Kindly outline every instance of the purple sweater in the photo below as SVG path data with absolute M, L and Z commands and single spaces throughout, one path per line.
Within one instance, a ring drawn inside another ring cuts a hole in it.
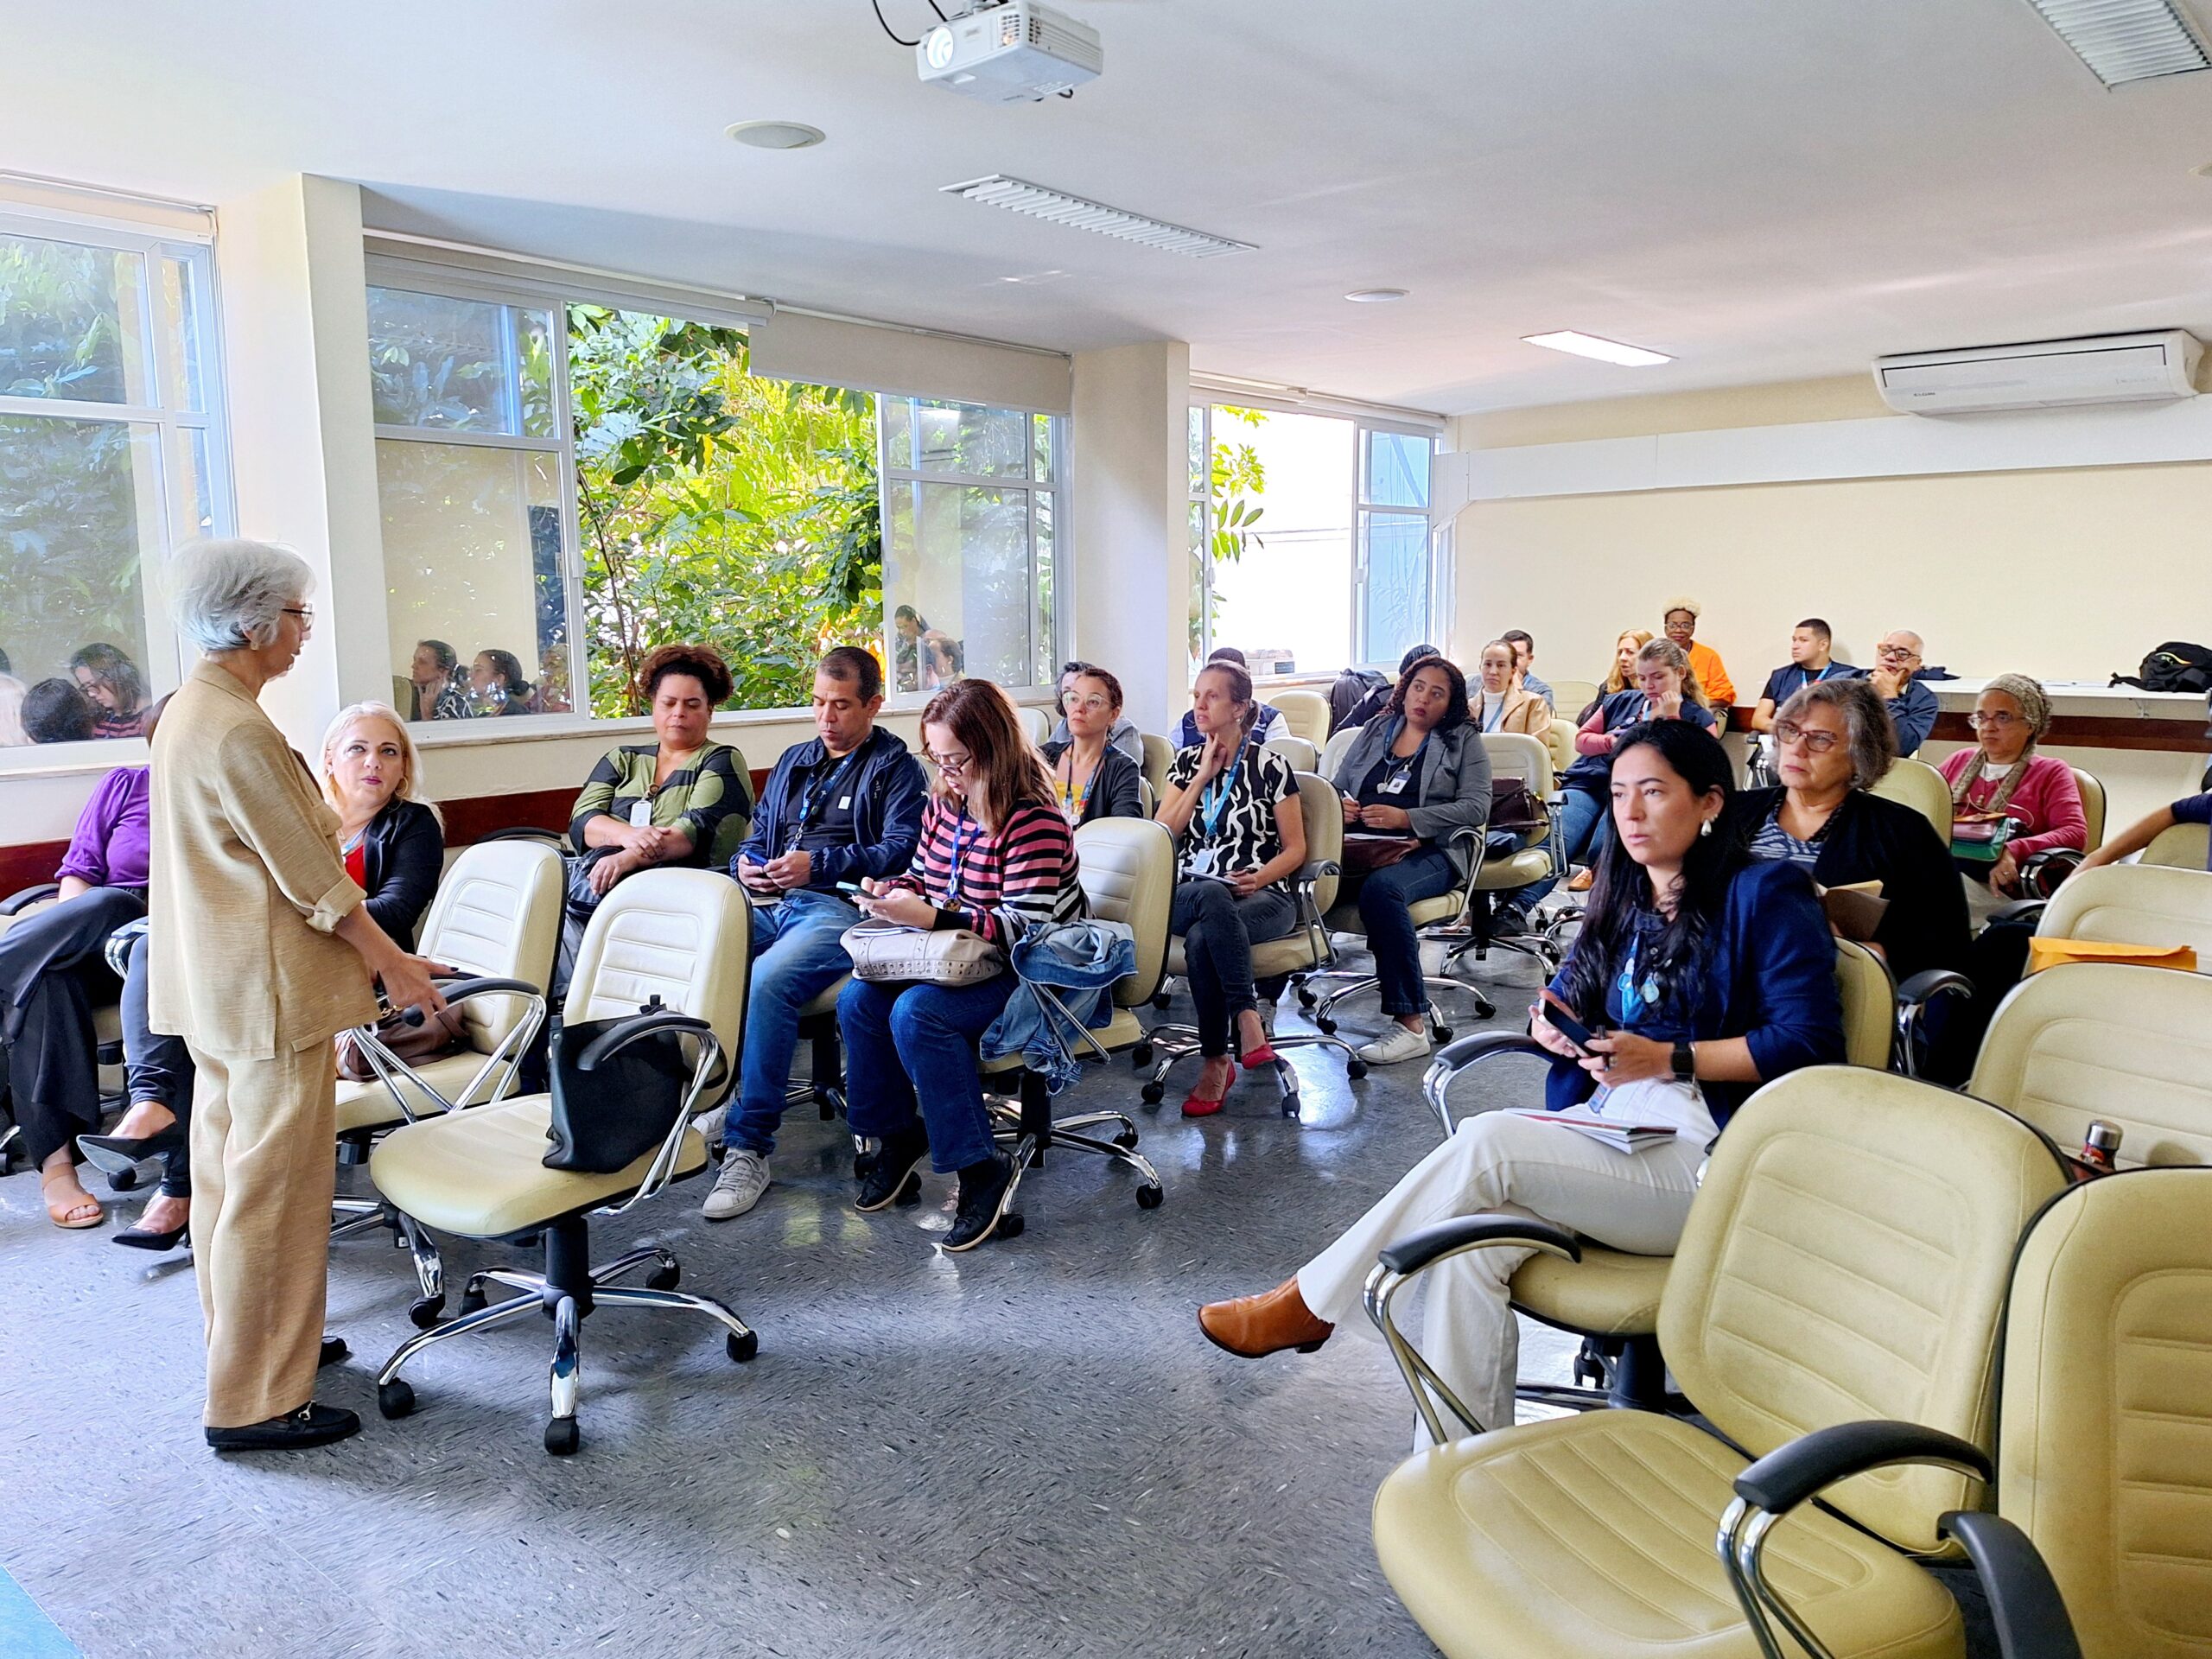
M 56 877 L 75 876 L 95 887 L 145 887 L 148 882 L 149 849 L 149 769 L 140 766 L 115 769 L 105 778 L 80 814 L 68 851 L 58 870 Z

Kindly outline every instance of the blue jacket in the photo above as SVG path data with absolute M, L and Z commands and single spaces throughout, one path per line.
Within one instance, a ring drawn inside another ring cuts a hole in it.
M 1090 918 L 1081 922 L 1049 925 L 1030 931 L 1011 948 L 1011 965 L 1020 981 L 997 1019 L 981 1038 L 980 1051 L 987 1059 L 1020 1052 L 1029 1069 L 1046 1078 L 1048 1093 L 1056 1094 L 1080 1077 L 1079 1055 L 1089 1051 L 1039 996 L 1033 985 L 1052 987 L 1067 1014 L 1087 1028 L 1095 1029 L 1109 1023 L 1113 1014 L 1112 987 L 1135 970 L 1134 937 L 1128 925 Z
M 1938 702 L 1934 691 L 1925 683 L 1916 679 L 1906 682 L 1899 696 L 1885 702 L 1897 734 L 1900 755 L 1912 757 L 1929 738 L 1938 715 Z
M 1687 1031 L 1679 1017 L 1659 1016 L 1639 1023 L 1636 1033 L 1663 1040 L 1701 1040 L 1745 1036 L 1762 1082 L 1808 1065 L 1840 1063 L 1845 1058 L 1841 1004 L 1835 977 L 1835 941 L 1808 874 L 1796 864 L 1755 861 L 1742 867 L 1732 879 L 1719 935 L 1708 956 L 1707 976 Z M 1594 1079 L 1573 1061 L 1554 1058 L 1547 1088 L 1547 1106 L 1554 1111 L 1581 1103 L 1594 1091 Z M 1706 1082 L 1700 1085 L 1709 1111 L 1720 1127 L 1758 1084 Z M 1563 997 L 1564 967 L 1550 988 Z
M 872 729 L 860 755 L 856 775 L 851 780 L 855 845 L 819 849 L 814 855 L 809 889 L 829 891 L 838 882 L 898 876 L 906 870 L 918 846 L 928 785 L 921 766 L 895 734 L 879 726 Z M 785 750 L 765 785 L 748 835 L 728 868 L 734 880 L 741 858 L 760 865 L 792 849 L 786 842 L 785 808 L 792 791 L 794 773 L 819 766 L 828 752 L 818 737 Z

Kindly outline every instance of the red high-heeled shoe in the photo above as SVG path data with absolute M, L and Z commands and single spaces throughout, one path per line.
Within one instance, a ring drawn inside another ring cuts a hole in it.
M 1271 1066 L 1278 1064 L 1280 1057 L 1271 1046 L 1271 1041 L 1263 1040 L 1262 1045 L 1240 1057 L 1239 1063 L 1249 1071 L 1256 1071 L 1264 1066 Z
M 1187 1117 L 1198 1117 L 1218 1113 L 1224 1107 L 1229 1089 L 1234 1086 L 1236 1069 L 1235 1061 L 1229 1061 L 1229 1077 L 1224 1084 L 1223 1096 L 1211 1099 L 1201 1096 L 1195 1090 L 1185 1097 L 1181 1108 L 1182 1115 Z

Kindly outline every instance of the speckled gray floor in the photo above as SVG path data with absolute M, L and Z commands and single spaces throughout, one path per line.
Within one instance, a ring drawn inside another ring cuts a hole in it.
M 728 1300 L 761 1333 L 759 1359 L 734 1367 L 708 1323 L 607 1307 L 585 1323 L 582 1454 L 563 1461 L 541 1450 L 550 1327 L 537 1319 L 438 1346 L 410 1368 L 421 1409 L 397 1424 L 375 1415 L 372 1369 L 410 1332 L 408 1258 L 372 1238 L 333 1250 L 329 1322 L 357 1357 L 326 1375 L 321 1397 L 364 1414 L 358 1440 L 311 1452 L 219 1459 L 200 1443 L 198 1307 L 185 1256 L 153 1260 L 46 1224 L 29 1173 L 0 1182 L 0 1246 L 10 1304 L 0 1338 L 0 1560 L 87 1656 L 515 1655 L 1432 1655 L 1376 1568 L 1365 1524 L 1373 1489 L 1411 1441 L 1411 1408 L 1379 1345 L 1340 1339 L 1316 1355 L 1243 1364 L 1211 1349 L 1192 1324 L 1198 1302 L 1274 1285 L 1436 1141 L 1411 1065 L 1348 1085 L 1335 1057 L 1303 1050 L 1304 1122 L 1281 1119 L 1268 1090 L 1242 1082 L 1223 1116 L 1194 1124 L 1174 1112 L 1188 1072 L 1177 1072 L 1165 1110 L 1136 1115 L 1169 1191 L 1163 1209 L 1140 1212 L 1128 1174 L 1084 1156 L 1057 1157 L 1024 1186 L 1027 1235 L 955 1258 L 931 1248 L 948 1188 L 932 1181 L 921 1208 L 864 1217 L 849 1210 L 844 1141 L 804 1110 L 792 1112 L 763 1206 L 729 1224 L 701 1223 L 696 1181 L 594 1232 L 601 1259 L 651 1238 L 679 1254 L 687 1285 Z M 1136 1106 L 1127 1062 L 1088 1077 L 1073 1100 Z M 1529 1332 L 1523 1370 L 1562 1376 L 1569 1345 L 1556 1332 Z M 1510 1020 L 1534 969 L 1491 969 Z M 454 1283 L 480 1262 L 516 1258 L 456 1243 L 446 1254 Z

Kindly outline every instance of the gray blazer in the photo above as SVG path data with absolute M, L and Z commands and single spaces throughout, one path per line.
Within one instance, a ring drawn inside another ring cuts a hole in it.
M 1480 834 L 1491 806 L 1491 766 L 1478 729 L 1470 721 L 1449 731 L 1434 734 L 1422 753 L 1414 781 L 1412 804 L 1408 807 L 1412 830 L 1419 838 L 1443 846 L 1461 878 L 1467 874 L 1471 841 L 1450 839 L 1469 830 Z M 1343 794 L 1356 795 L 1362 781 L 1389 749 L 1398 717 L 1385 712 L 1365 723 L 1339 765 L 1332 782 Z

